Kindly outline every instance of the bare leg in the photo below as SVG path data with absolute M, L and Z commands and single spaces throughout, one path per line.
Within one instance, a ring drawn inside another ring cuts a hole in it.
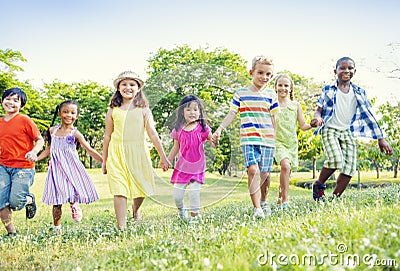
M 139 222 L 141 222 L 142 218 L 139 209 L 142 204 L 144 200 L 144 197 L 137 197 L 139 198 L 135 198 L 134 197 L 132 206 L 133 214 L 133 218 L 134 218 Z
M 61 225 L 62 209 L 62 205 L 54 205 L 52 210 L 53 220 L 55 226 L 59 226 Z
M 338 177 L 337 179 L 336 186 L 333 192 L 333 194 L 337 196 L 341 196 L 344 191 L 349 183 L 352 177 L 341 173 Z
M 287 203 L 288 201 L 288 194 L 290 179 L 291 169 L 289 160 L 286 158 L 282 160 L 281 159 L 280 166 L 281 164 L 280 180 L 280 184 L 278 200 L 278 204 Z
M 250 165 L 248 168 L 248 188 L 253 205 L 256 208 L 261 208 L 260 205 L 260 185 L 257 178 L 259 171 L 258 164 L 253 164 L 255 165 Z
M 115 195 L 114 198 L 114 208 L 116 216 L 118 229 L 121 230 L 125 229 L 126 227 L 126 223 L 127 203 L 127 198 L 123 196 L 119 195 Z
M 9 206 L 6 206 L 6 207 L 1 210 L 0 209 L 0 214 L 1 220 L 5 227 L 8 233 L 15 233 L 16 231 L 16 230 L 12 221 L 12 212 Z
M 335 171 L 337 169 L 334 169 L 322 167 L 318 180 L 320 183 L 324 184 L 328 179 Z
M 260 175 L 260 186 L 261 196 L 260 200 L 265 202 L 269 191 L 270 183 L 270 172 L 261 172 Z

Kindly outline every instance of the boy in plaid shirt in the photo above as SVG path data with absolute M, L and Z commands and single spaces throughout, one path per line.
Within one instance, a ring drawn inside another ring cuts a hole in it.
M 342 57 L 337 62 L 334 72 L 337 77 L 337 81 L 332 85 L 325 86 L 317 102 L 317 109 L 313 119 L 310 124 L 314 127 L 319 126 L 313 134 L 321 133 L 321 137 L 326 158 L 324 165 L 320 173 L 318 180 L 313 183 L 312 188 L 314 200 L 323 200 L 326 180 L 334 173 L 336 169 L 340 169 L 340 175 L 338 176 L 336 186 L 333 192 L 333 196 L 339 196 L 343 193 L 355 172 L 356 168 L 357 152 L 354 137 L 366 137 L 378 140 L 379 149 L 388 155 L 392 155 L 392 148 L 388 142 L 383 138 L 383 134 L 371 110 L 372 106 L 367 98 L 366 92 L 358 86 L 350 82 L 356 71 L 354 60 L 348 57 Z

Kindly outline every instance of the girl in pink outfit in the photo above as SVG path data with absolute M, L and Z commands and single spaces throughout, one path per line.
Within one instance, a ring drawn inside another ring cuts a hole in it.
M 181 219 L 187 220 L 187 211 L 184 205 L 184 194 L 186 189 L 189 188 L 188 193 L 190 204 L 191 219 L 197 218 L 200 207 L 200 192 L 201 186 L 204 182 L 204 178 L 206 162 L 204 148 L 205 141 L 210 142 L 211 146 L 215 147 L 211 140 L 212 136 L 211 129 L 208 125 L 206 120 L 203 106 L 199 98 L 194 95 L 188 95 L 181 100 L 178 110 L 176 124 L 170 136 L 174 139 L 174 143 L 167 160 L 172 161 L 179 152 L 178 161 L 177 159 L 171 179 L 171 183 L 174 184 L 174 192 L 173 192 L 175 203 L 178 209 L 178 214 Z

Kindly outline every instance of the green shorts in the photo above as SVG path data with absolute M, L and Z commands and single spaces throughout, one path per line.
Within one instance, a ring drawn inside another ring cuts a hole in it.
M 350 129 L 342 131 L 332 128 L 324 127 L 321 131 L 321 135 L 325 157 L 324 167 L 332 169 L 339 169 L 341 173 L 349 176 L 353 176 L 355 174 L 357 161 L 357 152 L 355 143 L 352 135 Z

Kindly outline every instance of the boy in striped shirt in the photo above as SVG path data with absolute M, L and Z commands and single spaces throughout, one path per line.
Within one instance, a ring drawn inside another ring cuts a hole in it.
M 275 146 L 275 116 L 279 109 L 276 91 L 265 88 L 266 85 L 273 76 L 273 61 L 264 56 L 255 56 L 252 61 L 252 68 L 249 73 L 252 77 L 252 84 L 248 87 L 237 90 L 233 98 L 229 112 L 213 135 L 213 140 L 216 145 L 221 135 L 222 131 L 226 129 L 235 118 L 237 113 L 239 113 L 241 122 L 240 131 L 240 143 L 244 156 L 244 160 L 248 175 L 248 187 L 250 195 L 254 208 L 254 218 L 265 218 L 264 210 L 268 216 L 272 211 L 265 200 L 267 195 L 270 183 L 270 173 L 272 170 Z M 259 184 L 257 177 L 259 172 L 261 179 Z

